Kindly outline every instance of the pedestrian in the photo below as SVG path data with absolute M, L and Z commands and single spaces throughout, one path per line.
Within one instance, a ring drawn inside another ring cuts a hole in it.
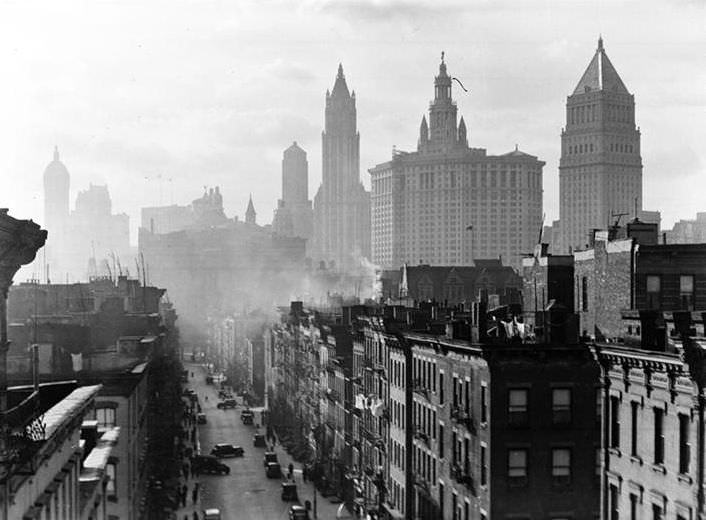
M 293 472 L 294 468 L 293 463 L 290 462 L 288 466 L 288 478 L 291 479 L 293 478 Z
M 199 487 L 200 485 L 198 481 L 194 484 L 194 488 L 192 492 L 192 497 L 194 505 L 197 503 L 199 496 Z
M 205 395 L 205 401 L 208 401 L 208 395 Z
M 304 482 L 306 483 L 307 481 L 308 473 L 307 466 L 304 466 L 302 469 L 302 477 Z

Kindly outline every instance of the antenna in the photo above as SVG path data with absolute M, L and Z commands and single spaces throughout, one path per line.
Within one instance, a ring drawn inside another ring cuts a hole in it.
M 613 217 L 617 217 L 617 218 L 614 224 L 614 227 L 619 227 L 619 225 L 621 217 L 629 215 L 629 213 L 627 212 L 622 212 L 618 213 L 611 213 L 612 218 Z
M 539 231 L 539 237 L 538 244 L 540 244 L 542 243 L 543 233 L 544 222 L 546 217 L 546 213 L 543 213 Z

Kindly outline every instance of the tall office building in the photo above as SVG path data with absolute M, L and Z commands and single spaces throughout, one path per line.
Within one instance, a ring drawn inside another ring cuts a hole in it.
M 349 92 L 341 64 L 332 91 L 326 93 L 325 129 L 322 135 L 322 152 L 323 158 L 322 183 L 314 199 L 314 260 L 324 260 L 330 265 L 332 261 L 338 270 L 348 271 L 357 267 L 363 258 L 370 258 L 370 195 L 360 181 L 359 144 L 360 137 L 357 130 L 355 93 Z
M 452 98 L 452 82 L 443 59 L 434 82 L 435 95 L 429 109 L 429 120 L 422 118 L 417 152 L 393 151 L 392 160 L 369 169 L 372 181 L 372 261 L 386 269 L 398 269 L 402 264 L 459 265 L 473 265 L 473 259 L 501 258 L 504 264 L 519 267 L 522 253 L 531 252 L 538 238 L 542 219 L 542 170 L 544 163 L 534 156 L 515 150 L 499 156 L 487 155 L 486 149 L 468 147 L 467 129 L 462 116 L 457 124 L 457 107 Z
M 604 229 L 610 225 L 622 214 L 629 217 L 640 216 L 642 208 L 642 162 L 640 152 L 640 130 L 636 128 L 634 96 L 629 92 L 605 52 L 602 39 L 599 39 L 595 54 L 572 94 L 566 100 L 566 126 L 561 136 L 562 148 L 560 163 L 560 252 L 566 253 L 573 250 L 586 248 L 592 229 Z
M 308 198 L 308 164 L 306 152 L 294 142 L 291 146 L 284 151 L 282 163 L 282 198 L 279 200 L 272 226 L 274 232 L 282 236 L 303 238 L 307 240 L 307 249 L 312 245 L 308 243 L 311 238 L 313 230 L 313 216 L 312 203 Z

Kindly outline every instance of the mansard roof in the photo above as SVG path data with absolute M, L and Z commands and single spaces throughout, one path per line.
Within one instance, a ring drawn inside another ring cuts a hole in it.
M 599 38 L 598 45 L 595 54 L 572 94 L 579 94 L 587 92 L 604 90 L 624 94 L 630 94 L 604 50 L 602 38 Z

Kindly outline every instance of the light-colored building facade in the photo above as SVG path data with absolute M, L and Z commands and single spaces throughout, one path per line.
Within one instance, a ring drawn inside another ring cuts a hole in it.
M 561 137 L 562 148 L 560 163 L 560 200 L 561 246 L 555 253 L 563 253 L 586 248 L 593 229 L 604 229 L 613 224 L 620 214 L 633 217 L 642 214 L 642 164 L 640 146 L 640 132 L 635 123 L 635 107 L 634 96 L 627 89 L 605 52 L 601 38 L 595 54 L 566 104 L 566 124 Z
M 322 135 L 323 162 L 322 183 L 314 199 L 314 241 L 313 260 L 324 260 L 329 265 L 333 262 L 336 270 L 349 271 L 359 266 L 362 258 L 370 258 L 370 197 L 360 180 L 360 155 L 359 146 L 360 138 L 357 128 L 356 101 L 355 92 L 349 92 L 340 64 L 332 92 L 326 92 L 325 129 Z
M 396 269 L 406 263 L 454 266 L 473 265 L 473 259 L 501 257 L 506 265 L 519 266 L 522 253 L 530 252 L 539 233 L 542 221 L 542 169 L 545 163 L 517 149 L 507 154 L 496 156 L 488 155 L 485 149 L 468 147 L 467 128 L 462 116 L 457 125 L 457 108 L 451 94 L 452 82 L 443 60 L 435 80 L 435 96 L 429 108 L 429 125 L 425 116 L 422 120 L 417 152 L 394 151 L 392 160 L 371 168 L 372 261 L 384 269 Z

